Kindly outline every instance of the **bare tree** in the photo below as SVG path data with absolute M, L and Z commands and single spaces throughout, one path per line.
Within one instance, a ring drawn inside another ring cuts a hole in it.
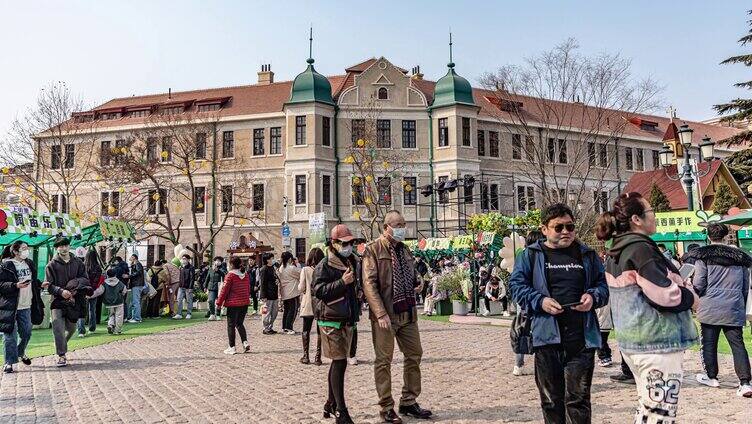
M 352 177 L 351 181 L 352 193 L 353 217 L 360 223 L 362 236 L 368 240 L 378 237 L 381 232 L 381 226 L 386 213 L 393 208 L 395 189 L 398 194 L 403 189 L 410 191 L 418 188 L 404 185 L 402 174 L 408 163 L 406 156 L 399 153 L 400 149 L 391 149 L 394 138 L 391 134 L 391 125 L 387 119 L 381 120 L 381 109 L 373 95 L 363 107 L 352 110 L 349 115 L 352 119 L 346 124 L 352 137 L 343 163 L 352 166 Z
M 55 82 L 41 89 L 35 105 L 29 108 L 23 116 L 15 119 L 8 134 L 0 145 L 0 161 L 3 167 L 2 171 L 5 176 L 11 176 L 15 192 L 20 198 L 19 204 L 35 208 L 40 204 L 50 211 L 67 212 L 82 216 L 92 211 L 96 207 L 78 199 L 91 187 L 92 150 L 97 137 L 93 120 L 87 115 L 78 112 L 88 109 L 81 98 L 73 95 L 64 82 Z
M 536 187 L 539 199 L 545 204 L 564 202 L 571 204 L 581 219 L 593 214 L 595 203 L 592 193 L 604 190 L 604 180 L 615 173 L 612 167 L 618 153 L 618 141 L 631 119 L 639 125 L 650 120 L 638 114 L 659 108 L 662 87 L 650 78 L 638 80 L 632 76 L 630 61 L 617 54 L 601 54 L 589 57 L 578 53 L 579 44 L 573 39 L 569 39 L 547 52 L 528 58 L 520 66 L 508 65 L 482 77 L 482 85 L 491 92 L 490 101 L 497 106 L 495 115 L 512 140 L 515 171 Z M 593 219 L 584 219 L 582 224 L 592 228 Z
M 210 248 L 219 234 L 230 226 L 235 225 L 234 218 L 243 226 L 267 219 L 262 212 L 253 212 L 255 202 L 264 201 L 261 197 L 254 199 L 251 184 L 252 173 L 218 169 L 222 146 L 218 116 L 208 112 L 176 112 L 168 109 L 154 112 L 142 127 L 132 131 L 108 150 L 100 150 L 97 171 L 112 189 L 117 189 L 119 202 L 129 205 L 117 211 L 110 210 L 133 224 L 142 239 L 156 237 L 175 245 L 183 241 L 185 228 L 192 232 L 196 246 L 186 245 L 196 258 L 202 257 Z M 237 166 L 243 160 L 236 157 L 232 166 Z M 231 187 L 231 193 L 225 193 L 222 187 Z M 212 213 L 218 214 L 216 220 L 209 218 Z M 215 202 L 219 210 L 212 212 Z M 208 233 L 200 229 L 206 225 Z M 236 148 L 228 145 L 224 148 Z

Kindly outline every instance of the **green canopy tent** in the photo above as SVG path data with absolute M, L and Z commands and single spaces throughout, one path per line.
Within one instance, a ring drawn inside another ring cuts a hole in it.
M 752 210 L 748 210 L 738 214 L 721 220 L 716 222 L 727 224 L 742 226 L 747 226 L 752 225 Z

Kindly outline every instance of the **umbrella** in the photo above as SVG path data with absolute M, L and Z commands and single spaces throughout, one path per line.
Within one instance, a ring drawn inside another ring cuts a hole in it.
M 728 217 L 716 222 L 727 224 L 742 226 L 752 225 L 752 209 L 747 211 L 743 212 L 733 216 Z

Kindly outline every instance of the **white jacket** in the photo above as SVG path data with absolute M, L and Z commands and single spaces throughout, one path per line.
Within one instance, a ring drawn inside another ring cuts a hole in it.
M 312 302 L 312 292 L 311 288 L 313 281 L 314 267 L 306 266 L 301 270 L 299 281 L 298 290 L 301 294 L 301 306 L 300 315 L 303 317 L 310 317 L 314 316 Z
M 280 281 L 280 296 L 281 300 L 288 300 L 299 296 L 300 292 L 298 288 L 301 270 L 289 262 L 286 267 L 280 267 L 278 274 Z

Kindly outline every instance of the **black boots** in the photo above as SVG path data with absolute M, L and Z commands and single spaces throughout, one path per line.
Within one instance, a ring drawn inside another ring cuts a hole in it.
M 323 417 L 325 418 L 329 418 L 333 415 L 336 416 L 336 406 L 334 402 L 334 401 L 327 400 L 327 401 L 324 406 L 323 411 Z
M 320 337 L 317 337 L 316 350 L 316 352 L 314 360 L 314 364 L 318 366 L 322 365 L 321 356 L 321 341 Z
M 354 422 L 350 416 L 348 411 L 345 407 L 345 409 L 337 409 L 335 417 L 336 417 L 336 419 L 335 423 L 338 424 L 354 424 Z
M 303 348 L 303 357 L 299 360 L 303 364 L 310 364 L 309 353 L 310 336 L 310 332 L 305 330 L 302 334 Z

